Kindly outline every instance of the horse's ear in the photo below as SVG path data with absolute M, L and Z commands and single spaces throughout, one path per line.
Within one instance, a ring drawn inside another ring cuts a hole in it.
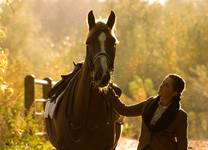
M 112 10 L 108 19 L 107 24 L 110 28 L 111 30 L 113 26 L 114 26 L 115 20 L 115 14 Z
M 95 20 L 92 9 L 88 14 L 88 19 L 89 31 L 95 24 Z

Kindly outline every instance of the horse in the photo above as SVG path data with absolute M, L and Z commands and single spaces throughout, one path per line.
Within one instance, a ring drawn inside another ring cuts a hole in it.
M 120 88 L 114 84 L 111 80 L 112 73 L 114 68 L 114 62 L 116 49 L 117 39 L 114 33 L 115 14 L 112 10 L 106 22 L 96 21 L 92 10 L 88 13 L 88 19 L 89 31 L 86 42 L 86 56 L 84 62 L 80 64 L 77 70 L 73 75 L 74 80 L 70 85 L 70 87 L 64 89 L 59 99 L 62 99 L 58 103 L 55 115 L 51 118 L 46 118 L 48 125 L 46 128 L 50 128 L 52 132 L 48 137 L 53 146 L 58 150 L 113 150 L 115 149 L 121 133 L 122 121 L 120 116 L 113 108 L 111 104 L 111 100 L 109 97 L 109 91 L 114 89 L 114 93 L 120 96 L 121 92 Z

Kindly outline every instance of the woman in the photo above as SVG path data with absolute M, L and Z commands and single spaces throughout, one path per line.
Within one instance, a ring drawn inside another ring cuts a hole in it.
M 180 97 L 184 89 L 185 82 L 179 75 L 173 74 L 169 74 L 171 75 L 167 75 L 161 84 L 158 91 L 158 96 L 154 98 L 152 97 L 141 103 L 134 105 L 130 106 L 126 106 L 120 102 L 118 96 L 113 96 L 112 104 L 116 112 L 122 115 L 131 117 L 136 116 L 142 116 L 142 126 L 141 133 L 139 141 L 138 150 L 187 150 L 187 115 L 180 107 Z M 116 94 L 111 94 L 114 95 Z

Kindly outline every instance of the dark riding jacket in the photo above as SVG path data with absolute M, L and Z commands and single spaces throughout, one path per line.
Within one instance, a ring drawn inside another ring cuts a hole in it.
M 179 109 L 175 119 L 171 122 L 169 126 L 163 130 L 158 132 L 152 133 L 146 125 L 145 126 L 144 120 L 142 120 L 142 124 L 141 133 L 139 140 L 139 144 L 137 150 L 144 150 L 144 147 L 148 145 L 152 148 L 148 149 L 145 149 L 148 150 L 187 150 L 187 114 L 181 109 Z M 112 101 L 113 106 L 116 111 L 120 114 L 124 116 L 133 117 L 138 116 L 142 116 L 145 106 L 153 100 L 153 98 L 152 97 L 138 104 L 130 106 L 126 106 L 126 105 L 122 103 L 118 97 L 114 95 Z

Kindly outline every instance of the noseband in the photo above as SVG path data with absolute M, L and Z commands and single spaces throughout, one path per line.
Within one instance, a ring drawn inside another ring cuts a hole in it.
M 90 57 L 90 63 L 91 61 L 90 66 L 90 68 L 93 69 L 93 67 L 97 60 L 102 57 L 106 57 L 108 65 L 110 65 L 111 66 L 112 62 L 112 60 L 111 60 L 109 55 L 105 52 L 99 52 L 95 54 L 97 55 L 93 56 L 92 57 L 91 49 L 92 47 L 91 46 L 87 44 L 87 50 Z M 112 67 L 110 69 L 110 71 L 113 71 L 113 64 Z
M 110 64 L 111 63 L 110 58 L 110 56 L 105 52 L 98 52 L 93 58 L 93 64 L 95 64 L 95 63 L 98 59 L 102 57 L 106 57 L 108 63 Z

